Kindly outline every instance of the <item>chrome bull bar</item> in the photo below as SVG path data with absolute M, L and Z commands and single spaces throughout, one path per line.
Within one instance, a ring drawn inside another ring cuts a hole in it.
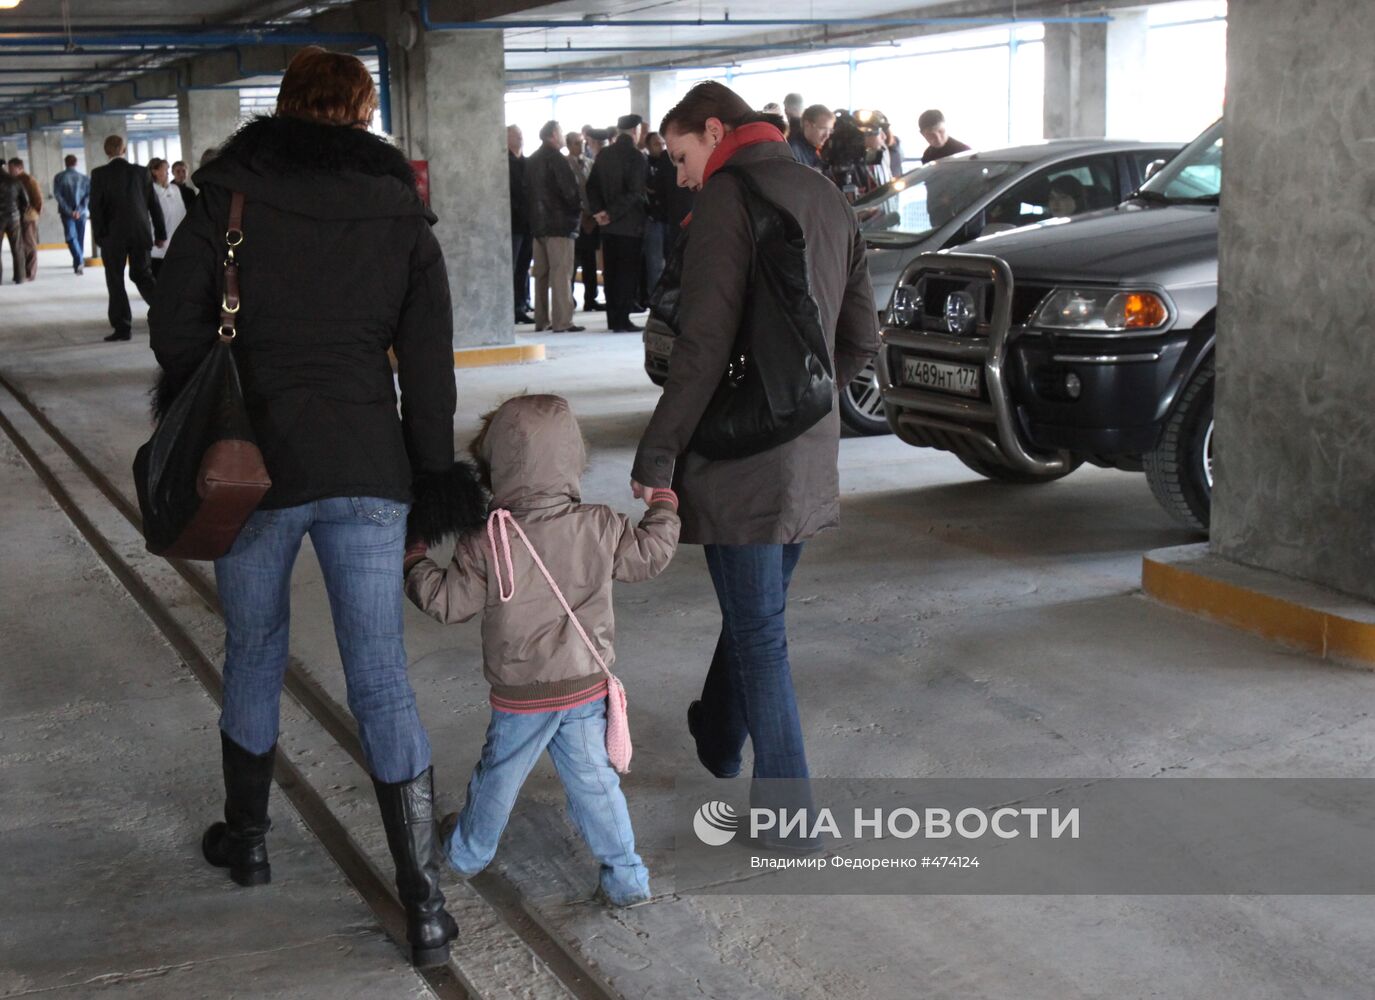
M 974 441 L 993 460 L 1027 473 L 1049 475 L 1066 472 L 1071 467 L 1068 454 L 1041 455 L 1030 452 L 1019 437 L 1006 380 L 1006 366 L 1011 325 L 1013 278 L 1009 266 L 997 256 L 978 254 L 923 253 L 913 260 L 899 278 L 898 285 L 911 285 L 924 271 L 990 280 L 995 294 L 990 323 L 979 323 L 979 338 L 956 336 L 884 324 L 877 364 L 883 402 L 898 410 L 897 421 L 962 435 Z M 983 366 L 989 401 L 963 399 L 949 394 L 905 386 L 889 365 L 889 347 L 906 348 L 928 357 Z M 992 435 L 979 427 L 990 427 Z

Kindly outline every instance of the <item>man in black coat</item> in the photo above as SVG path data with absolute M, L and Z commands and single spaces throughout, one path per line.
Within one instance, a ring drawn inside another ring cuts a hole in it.
M 642 266 L 642 240 L 647 217 L 646 189 L 647 171 L 645 157 L 637 147 L 638 130 L 643 122 L 639 115 L 622 116 L 617 123 L 618 137 L 597 158 L 589 175 L 587 191 L 589 206 L 601 229 L 603 248 L 609 330 L 616 332 L 638 332 L 641 328 L 631 322 Z
M 164 220 L 147 168 L 129 163 L 125 158 L 125 140 L 116 134 L 105 139 L 104 150 L 111 162 L 91 171 L 90 212 L 94 239 L 101 252 L 109 298 L 108 318 L 113 331 L 105 341 L 126 341 L 131 339 L 132 313 L 124 281 L 126 260 L 130 276 L 144 300 L 151 303 L 156 282 L 151 272 L 150 251 L 154 245 L 160 248 L 167 244 Z
M 22 184 L 6 170 L 0 168 L 0 243 L 8 237 L 13 265 L 13 283 L 18 284 L 24 283 L 26 272 L 26 263 L 22 233 L 23 216 L 28 207 L 28 199 Z M 0 264 L 0 281 L 3 281 L 3 264 Z
M 526 161 L 526 185 L 528 217 L 534 244 L 535 307 L 534 314 L 536 332 L 551 328 L 552 332 L 582 332 L 583 328 L 573 325 L 572 279 L 574 266 L 574 242 L 581 220 L 582 197 L 573 169 L 562 153 L 563 137 L 560 123 L 550 120 L 540 130 L 541 147 Z
M 514 321 L 518 324 L 535 322 L 529 315 L 529 283 L 533 249 L 533 242 L 527 214 L 526 180 L 526 158 L 522 155 L 523 135 L 519 127 L 510 124 L 507 129 L 508 167 L 513 264 Z

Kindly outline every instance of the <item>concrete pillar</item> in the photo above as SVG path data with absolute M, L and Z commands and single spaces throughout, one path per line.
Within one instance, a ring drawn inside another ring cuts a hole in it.
M 1215 409 L 1217 473 L 1212 512 L 1211 549 L 1230 559 L 1375 600 L 1371 560 L 1375 547 L 1375 409 L 1371 405 L 1371 373 L 1375 368 L 1375 263 L 1367 194 L 1375 190 L 1375 90 L 1352 82 L 1370 79 L 1369 40 L 1375 36 L 1375 6 L 1339 0 L 1312 0 L 1297 19 L 1288 0 L 1249 0 L 1229 6 L 1226 147 L 1220 226 L 1221 262 Z M 1338 183 L 1315 183 L 1314 178 L 1342 178 Z
M 1044 44 L 1044 132 L 1045 138 L 1134 136 L 1133 122 L 1144 88 L 1150 84 L 1145 72 L 1148 23 L 1146 11 L 1115 11 L 1109 24 L 1046 24 Z
M 1105 74 L 1106 46 L 1106 24 L 1046 24 L 1044 40 L 1044 137 L 1051 138 L 1104 136 L 1106 127 Z
M 17 141 L 7 139 L 5 140 L 0 140 L 0 160 L 7 161 L 15 156 L 19 155 Z
M 503 37 L 501 31 L 428 32 L 409 59 L 409 92 L 423 107 L 423 114 L 412 116 L 410 148 L 414 157 L 429 160 L 431 206 L 440 220 L 434 229 L 445 254 L 453 303 L 455 347 L 513 344 L 510 206 L 505 146 Z
M 28 153 L 26 165 L 27 172 L 36 179 L 45 202 L 39 218 L 38 237 L 40 244 L 62 244 L 64 240 L 64 229 L 52 191 L 53 177 L 63 169 L 62 134 L 60 130 L 36 130 L 28 132 Z
M 681 97 L 675 72 L 633 74 L 628 78 L 631 101 L 631 111 L 644 119 L 650 131 L 657 131 L 663 117 Z
M 225 90 L 186 90 L 178 93 L 178 114 L 182 156 L 192 174 L 199 166 L 200 158 L 207 149 L 220 146 L 237 129 L 240 122 L 240 95 L 237 89 Z
M 112 114 L 88 114 L 82 120 L 83 142 L 88 176 L 90 171 L 107 163 L 109 159 L 102 148 L 107 136 L 118 134 L 128 139 L 127 123 L 124 115 Z

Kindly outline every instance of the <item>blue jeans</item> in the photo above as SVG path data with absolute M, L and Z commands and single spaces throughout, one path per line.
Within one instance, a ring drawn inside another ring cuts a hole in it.
M 519 714 L 493 710 L 481 757 L 468 784 L 467 799 L 446 852 L 450 865 L 466 878 L 477 874 L 491 862 L 524 780 L 547 748 L 566 792 L 568 812 L 594 856 L 601 862 L 600 887 L 613 904 L 624 905 L 649 898 L 648 872 L 635 850 L 634 835 L 624 795 L 606 752 L 606 700 L 602 699 L 578 707 L 554 712 Z
M 667 248 L 671 242 L 670 235 L 671 227 L 669 223 L 652 220 L 646 222 L 643 247 L 645 267 L 646 294 L 651 294 L 657 286 L 665 266 Z
M 74 266 L 82 266 L 84 262 L 84 254 L 85 218 L 76 219 L 68 217 L 64 219 L 64 230 L 66 243 L 72 255 Z
M 375 497 L 337 497 L 288 508 L 254 511 L 228 554 L 215 561 L 215 573 L 227 628 L 221 730 L 250 753 L 264 754 L 278 738 L 280 694 L 288 658 L 291 573 L 303 537 L 309 533 L 322 570 L 347 685 L 348 704 L 357 721 L 365 759 L 372 775 L 383 782 L 408 781 L 429 767 L 432 751 L 407 676 L 407 659 L 402 636 L 403 558 L 408 504 Z
M 787 591 L 802 550 L 802 544 L 704 545 L 705 555 L 723 614 L 722 629 L 701 697 L 702 707 L 697 743 L 700 755 L 717 775 L 737 774 L 742 767 L 742 753 L 747 736 L 753 746 L 753 777 L 759 779 L 796 779 L 809 777 L 805 750 L 788 657 L 785 620 Z

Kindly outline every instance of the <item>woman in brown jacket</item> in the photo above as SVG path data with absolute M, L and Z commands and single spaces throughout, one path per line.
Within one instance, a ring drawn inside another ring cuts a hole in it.
M 689 706 L 688 721 L 702 765 L 719 778 L 739 774 L 746 737 L 753 743 L 754 778 L 806 778 L 808 770 L 788 659 L 784 615 L 788 585 L 806 539 L 838 523 L 838 408 L 793 440 L 746 458 L 710 460 L 689 450 L 689 442 L 723 376 L 746 306 L 754 247 L 743 187 L 737 179 L 716 172 L 727 163 L 748 173 L 767 200 L 795 218 L 804 233 L 809 284 L 833 361 L 835 386 L 845 385 L 877 351 L 877 319 L 861 236 L 846 198 L 826 178 L 796 162 L 774 119 L 754 112 L 737 94 L 716 81 L 695 86 L 660 125 L 681 186 L 697 191 L 682 264 L 678 334 L 664 391 L 639 445 L 632 474 L 632 490 L 672 486 L 680 497 L 681 541 L 702 544 L 723 614 L 722 628 L 701 698 Z

